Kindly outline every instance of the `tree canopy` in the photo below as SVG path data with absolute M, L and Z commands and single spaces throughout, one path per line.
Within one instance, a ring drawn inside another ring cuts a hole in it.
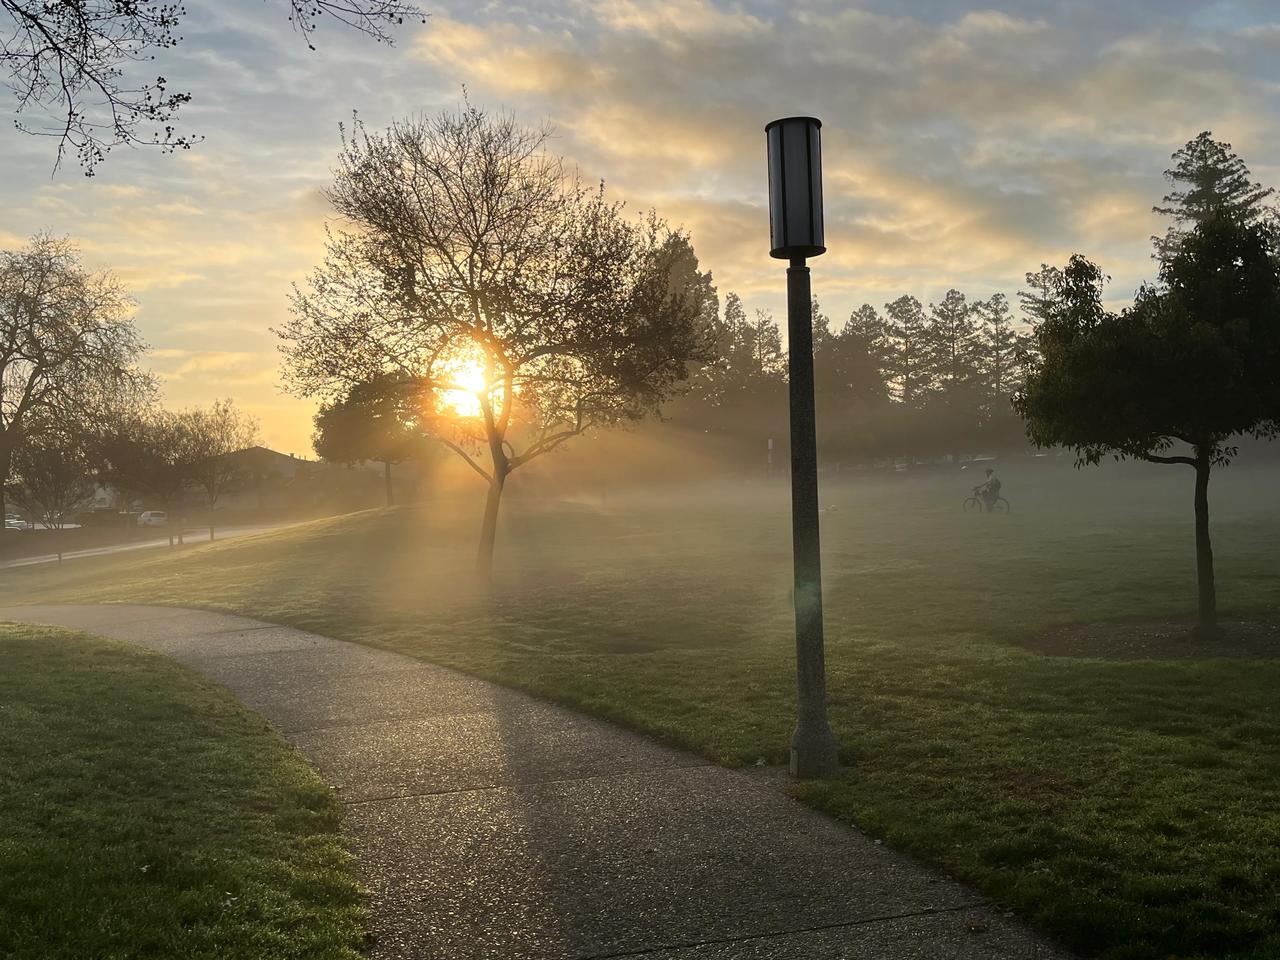
M 633 219 L 599 187 L 590 188 L 545 148 L 548 133 L 465 104 L 461 109 L 395 123 L 384 132 L 369 132 L 359 121 L 346 133 L 329 199 L 343 221 L 329 233 L 325 261 L 293 296 L 293 318 L 280 329 L 289 385 L 297 393 L 333 401 L 365 383 L 393 383 L 412 400 L 420 428 L 461 457 L 490 487 L 479 565 L 484 576 L 491 567 L 493 532 L 501 490 L 511 472 L 589 429 L 637 420 L 652 412 L 688 377 L 690 363 L 707 355 L 710 277 L 700 271 L 687 237 L 652 214 Z
M 382 380 L 354 386 L 344 397 L 322 404 L 314 419 L 316 431 L 312 443 L 317 454 L 327 461 L 351 465 L 358 462 L 375 461 L 384 464 L 385 498 L 388 508 L 394 502 L 390 467 L 420 454 L 427 439 L 414 425 L 417 411 L 405 410 L 402 391 L 395 380 Z
M 1233 457 L 1232 438 L 1239 435 L 1275 436 L 1280 419 L 1280 278 L 1275 227 L 1252 202 L 1217 202 L 1202 198 L 1170 208 L 1179 230 L 1175 243 L 1157 241 L 1160 268 L 1157 282 L 1140 288 L 1133 305 L 1115 314 L 1104 307 L 1102 269 L 1082 256 L 1073 256 L 1063 271 L 1050 275 L 1043 300 L 1044 317 L 1035 334 L 1041 356 L 1016 403 L 1034 443 L 1072 447 L 1083 463 L 1098 463 L 1105 455 L 1192 466 L 1197 476 L 1195 503 L 1201 628 L 1212 629 L 1216 616 L 1207 493 L 1210 470 Z M 1174 155 L 1173 179 L 1197 184 L 1248 183 L 1247 170 L 1223 143 L 1207 149 L 1202 136 Z M 1268 192 L 1250 188 L 1247 197 L 1264 198 Z
M 120 284 L 109 274 L 91 272 L 83 265 L 75 247 L 67 240 L 38 234 L 24 249 L 0 251 L 0 491 L 8 479 L 12 459 L 24 442 L 38 442 L 41 430 L 74 419 L 85 422 L 92 410 L 105 417 L 108 410 L 128 406 L 151 393 L 152 379 L 134 365 L 144 347 L 131 319 L 131 302 Z

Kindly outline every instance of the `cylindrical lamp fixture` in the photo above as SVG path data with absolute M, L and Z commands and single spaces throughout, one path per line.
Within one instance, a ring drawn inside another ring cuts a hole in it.
M 821 168 L 821 121 L 811 117 L 791 117 L 773 121 L 766 126 L 768 160 L 771 245 L 771 256 L 780 259 L 793 259 L 820 255 L 825 252 Z

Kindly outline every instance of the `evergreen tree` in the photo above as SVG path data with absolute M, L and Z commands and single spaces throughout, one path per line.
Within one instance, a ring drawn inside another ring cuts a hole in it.
M 889 342 L 886 322 L 871 304 L 864 304 L 851 313 L 842 333 L 860 343 L 875 367 L 877 379 L 887 385 L 892 375 L 892 350 Z
M 1275 216 L 1275 209 L 1266 202 L 1274 193 L 1274 188 L 1265 188 L 1252 180 L 1249 169 L 1228 143 L 1214 140 L 1210 131 L 1204 131 L 1171 155 L 1175 165 L 1163 173 L 1173 188 L 1153 210 L 1168 217 L 1173 221 L 1163 238 L 1153 237 L 1156 258 L 1167 263 L 1191 230 L 1219 215 L 1248 227 Z
M 940 303 L 931 304 L 925 336 L 926 362 L 931 379 L 931 389 L 951 402 L 958 401 L 960 395 L 970 392 L 976 384 L 977 348 L 976 327 L 972 311 L 964 295 L 956 289 L 949 289 Z
M 1026 289 L 1018 292 L 1020 311 L 1033 329 L 1037 329 L 1052 313 L 1059 300 L 1063 281 L 1063 273 L 1061 268 L 1042 263 L 1039 271 L 1025 273 Z
M 977 339 L 977 366 L 989 411 L 1007 406 L 1007 401 L 1021 386 L 1025 337 L 1016 330 L 1007 299 L 1003 294 L 995 294 L 990 299 L 974 303 L 974 310 L 979 320 Z
M 811 302 L 811 320 L 813 349 L 814 347 L 815 356 L 832 336 L 829 317 L 822 313 L 818 300 L 814 297 Z
M 886 330 L 891 352 L 891 386 L 894 397 L 908 406 L 916 406 L 922 401 L 929 383 L 929 375 L 927 363 L 926 322 L 924 308 L 917 298 L 907 295 L 886 304 Z
M 781 340 L 780 329 L 770 312 L 757 308 L 754 322 L 751 327 L 751 346 L 755 361 L 752 373 L 756 376 L 767 378 L 777 378 L 785 376 L 786 366 L 786 359 Z

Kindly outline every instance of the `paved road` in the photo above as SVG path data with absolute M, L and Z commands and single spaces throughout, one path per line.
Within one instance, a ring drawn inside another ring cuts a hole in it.
M 169 545 L 168 534 L 160 538 L 142 541 L 136 541 L 64 552 L 61 557 L 65 560 L 122 553 L 136 550 Z M 216 529 L 215 540 L 223 540 L 279 528 L 289 524 L 268 524 L 266 525 L 236 526 Z M 0 562 L 0 569 L 29 566 L 58 561 L 58 555 L 54 553 L 16 559 Z M 208 529 L 196 529 L 182 533 L 185 544 L 203 543 L 210 540 Z
M 623 730 L 412 658 L 234 616 L 169 608 L 113 605 L 0 607 L 0 617 L 80 628 L 161 650 L 228 686 L 295 743 L 339 794 L 363 881 L 372 895 L 372 957 L 381 960 L 572 958 L 582 960 L 628 957 L 669 960 L 1066 960 L 1067 955 L 984 903 L 974 892 L 791 800 L 766 781 L 716 766 Z

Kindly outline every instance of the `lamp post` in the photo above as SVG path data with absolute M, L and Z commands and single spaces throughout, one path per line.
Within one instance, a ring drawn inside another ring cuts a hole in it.
M 788 260 L 788 358 L 790 411 L 794 592 L 797 658 L 797 724 L 791 744 L 790 771 L 797 779 L 831 776 L 838 768 L 838 746 L 827 720 L 821 581 L 810 276 L 805 258 L 825 253 L 822 206 L 820 121 L 808 116 L 777 119 L 766 126 L 772 257 Z

